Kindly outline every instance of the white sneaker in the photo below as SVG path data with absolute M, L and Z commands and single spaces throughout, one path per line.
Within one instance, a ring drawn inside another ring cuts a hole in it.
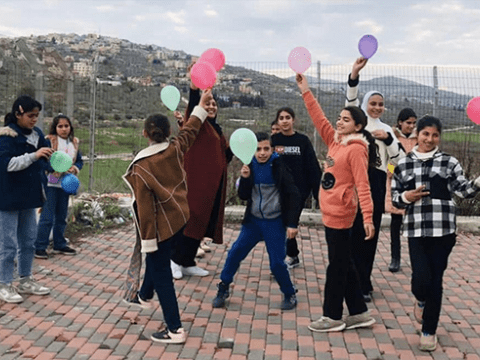
M 34 276 L 30 276 L 26 277 L 20 278 L 19 283 L 17 287 L 19 293 L 29 294 L 40 295 L 46 295 L 50 293 L 50 289 L 39 284 L 33 277 Z
M 177 264 L 171 260 L 171 265 L 172 277 L 175 279 L 182 279 L 183 276 L 181 266 Z
M 202 269 L 197 266 L 183 267 L 182 265 L 181 270 L 183 274 L 183 275 L 196 276 L 204 277 L 209 275 L 209 272 L 206 270 Z
M 11 284 L 6 284 L 0 283 L 0 299 L 8 303 L 19 303 L 23 301 L 24 300 L 22 296 L 18 294 L 18 293 L 14 286 L 10 283 Z

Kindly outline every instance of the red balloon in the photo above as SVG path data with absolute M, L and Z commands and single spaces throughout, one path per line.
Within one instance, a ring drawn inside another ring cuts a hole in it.
M 203 90 L 213 87 L 216 81 L 217 75 L 215 69 L 211 63 L 205 62 L 198 62 L 193 65 L 190 73 L 193 84 L 199 88 Z
M 473 122 L 478 125 L 480 125 L 480 97 L 476 97 L 472 99 L 468 102 L 467 109 L 466 108 L 467 115 L 470 119 Z
M 215 48 L 211 48 L 202 53 L 202 54 L 198 62 L 207 62 L 213 65 L 214 69 L 218 72 L 224 66 L 225 62 L 225 57 L 224 53 L 220 50 Z

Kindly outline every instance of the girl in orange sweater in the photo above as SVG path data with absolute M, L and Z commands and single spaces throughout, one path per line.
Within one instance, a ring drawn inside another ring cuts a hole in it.
M 306 79 L 302 74 L 297 74 L 296 80 L 313 123 L 328 148 L 327 158 L 320 193 L 320 203 L 328 248 L 329 264 L 327 269 L 323 308 L 323 316 L 310 324 L 309 329 L 318 332 L 326 332 L 370 326 L 376 321 L 369 313 L 363 297 L 352 256 L 352 240 L 350 232 L 356 215 L 359 201 L 362 212 L 366 236 L 365 240 L 371 239 L 375 232 L 372 219 L 373 206 L 367 172 L 369 164 L 373 167 L 376 162 L 376 147 L 370 134 L 364 130 L 367 120 L 366 116 L 360 108 L 352 106 L 347 107 L 342 110 L 337 121 L 335 130 L 326 117 L 310 90 Z M 350 315 L 342 319 L 344 299 Z

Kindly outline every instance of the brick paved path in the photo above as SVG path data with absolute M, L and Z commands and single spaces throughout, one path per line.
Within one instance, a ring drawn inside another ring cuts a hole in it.
M 444 303 L 438 331 L 439 345 L 433 354 L 417 351 L 419 325 L 413 319 L 413 304 L 410 289 L 410 272 L 405 245 L 402 254 L 402 272 L 395 274 L 388 272 L 389 253 L 388 234 L 382 231 L 374 274 L 374 301 L 369 306 L 378 323 L 371 329 L 362 329 L 326 334 L 313 333 L 306 328 L 311 320 L 320 317 L 327 256 L 323 229 L 300 228 L 303 265 L 292 272 L 298 291 L 299 304 L 296 310 L 282 312 L 280 308 L 281 294 L 269 271 L 268 258 L 263 244 L 259 244 L 241 266 L 227 309 L 212 309 L 211 301 L 215 294 L 220 270 L 225 260 L 227 247 L 238 235 L 240 225 L 225 225 L 226 245 L 214 246 L 214 251 L 198 262 L 215 274 L 204 278 L 192 277 L 176 281 L 182 320 L 189 336 L 185 345 L 163 345 L 149 341 L 149 335 L 160 327 L 162 318 L 160 309 L 136 311 L 121 303 L 122 286 L 134 238 L 134 231 L 129 226 L 80 240 L 78 244 L 80 251 L 77 256 L 69 257 L 58 255 L 48 260 L 35 260 L 36 268 L 43 267 L 52 272 L 40 271 L 36 276 L 42 283 L 52 288 L 51 296 L 28 296 L 22 304 L 16 305 L 0 302 L 0 359 L 230 359 L 234 360 L 249 359 L 393 359 L 480 359 L 480 237 L 467 234 L 460 235 L 450 259 L 450 264 L 445 277 Z M 229 348 L 228 339 L 234 339 L 233 348 Z

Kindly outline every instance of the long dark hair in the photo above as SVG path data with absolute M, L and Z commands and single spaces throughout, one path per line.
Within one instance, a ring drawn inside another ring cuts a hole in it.
M 366 125 L 368 120 L 366 115 L 364 111 L 360 108 L 356 106 L 347 106 L 342 110 L 347 110 L 351 115 L 356 125 L 360 125 L 363 127 L 357 132 L 364 135 L 368 142 L 369 166 L 372 167 L 378 167 L 380 159 L 378 155 L 378 146 L 375 142 L 375 140 L 369 131 L 365 130 Z
M 150 139 L 158 143 L 164 142 L 170 135 L 170 123 L 167 117 L 163 115 L 159 114 L 155 114 L 149 116 L 145 121 L 144 125 L 144 129 Z
M 292 116 L 293 119 L 295 119 L 295 113 L 293 109 L 289 107 L 280 107 L 282 108 L 278 109 L 276 116 L 275 121 L 278 122 L 278 119 L 280 115 L 280 113 L 284 111 L 288 113 Z
M 70 133 L 68 137 L 69 141 L 73 141 L 74 137 L 74 130 L 72 124 L 72 123 L 69 117 L 65 115 L 60 113 L 53 120 L 50 126 L 49 134 L 52 135 L 57 135 L 57 131 L 56 128 L 59 123 L 60 119 L 66 119 L 68 122 L 70 126 Z
M 15 101 L 10 112 L 5 115 L 4 125 L 6 126 L 12 123 L 17 124 L 17 115 L 21 115 L 27 112 L 29 112 L 37 108 L 41 111 L 43 106 L 38 101 L 27 95 L 20 95 Z
M 417 116 L 413 109 L 407 107 L 407 108 L 402 109 L 399 113 L 397 119 L 397 128 L 401 129 L 400 128 L 400 123 L 405 121 L 412 117 L 416 119 L 417 119 Z

